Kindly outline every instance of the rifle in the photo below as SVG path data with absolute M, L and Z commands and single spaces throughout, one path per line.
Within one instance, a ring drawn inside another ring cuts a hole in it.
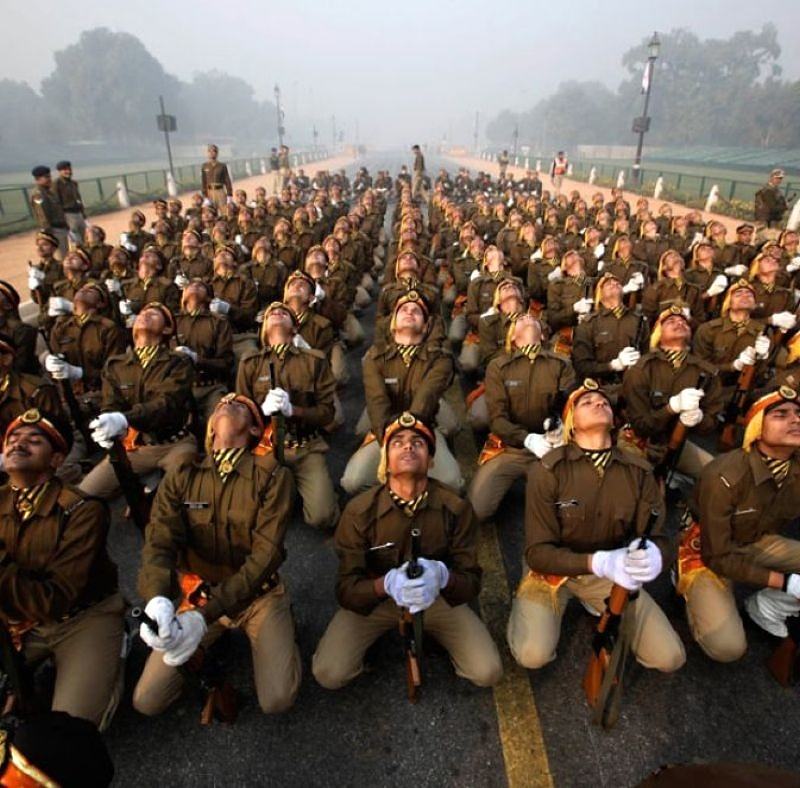
M 646 315 L 640 313 L 636 334 L 635 334 L 633 347 L 638 351 L 641 351 L 641 349 L 650 336 L 649 325 L 649 321 Z
M 736 428 L 745 411 L 749 394 L 755 382 L 756 364 L 744 366 L 739 375 L 735 391 L 724 412 L 724 425 L 718 443 L 718 451 L 723 452 L 729 451 L 734 448 L 736 440 Z
M 797 683 L 800 678 L 800 655 L 797 650 L 800 645 L 800 616 L 789 616 L 786 620 L 788 635 L 780 642 L 766 662 L 766 666 L 774 678 L 783 686 L 788 688 Z
M 87 454 L 91 454 L 97 446 L 93 440 L 85 418 L 81 409 L 70 380 L 67 378 L 57 381 L 71 418 L 73 422 L 83 438 L 86 448 Z M 57 357 L 63 359 L 63 354 L 57 354 Z
M 275 458 L 279 465 L 285 465 L 285 456 L 284 452 L 286 433 L 286 428 L 285 417 L 280 411 L 271 416 L 272 434 L 273 438 L 272 445 Z M 274 362 L 269 361 L 269 372 L 270 386 L 276 389 L 278 381 L 275 369 Z
M 151 500 L 138 477 L 133 470 L 124 445 L 122 439 L 115 438 L 112 445 L 108 450 L 108 458 L 116 476 L 129 510 L 129 515 L 138 529 L 143 533 L 148 523 L 150 514 Z
M 614 583 L 606 603 L 606 608 L 598 622 L 592 643 L 592 654 L 583 679 L 583 687 L 587 700 L 593 711 L 593 722 L 609 730 L 616 723 L 620 712 L 623 677 L 633 632 L 634 621 L 629 613 L 628 602 L 635 602 L 639 592 L 632 592 Z M 659 516 L 659 510 L 651 509 L 646 526 L 638 544 L 638 549 L 644 549 L 648 538 Z
M 423 629 L 423 615 L 421 611 L 412 615 L 408 609 L 403 609 L 399 625 L 406 660 L 407 688 L 408 698 L 411 703 L 417 702 L 417 690 L 422 685 L 421 666 L 421 661 Z M 421 549 L 421 531 L 417 528 L 411 528 L 411 557 L 408 563 L 406 574 L 409 579 L 414 579 L 422 576 L 423 570 L 418 561 Z
M 210 725 L 215 716 L 224 723 L 232 724 L 238 716 L 238 708 L 236 692 L 232 685 L 224 678 L 218 661 L 211 659 L 207 649 L 200 646 L 186 663 L 176 668 L 185 681 L 196 689 L 201 702 L 200 724 L 204 726 Z M 139 607 L 134 607 L 131 611 L 131 616 L 153 632 L 158 633 L 158 624 Z
M 6 717 L 10 715 L 23 716 L 33 709 L 32 699 L 33 696 L 29 673 L 26 668 L 21 654 L 15 647 L 10 633 L 6 624 L 0 620 L 0 717 Z
M 688 435 L 689 428 L 677 416 L 667 446 L 666 454 L 653 470 L 656 481 L 663 481 L 668 486 L 674 473 Z M 696 387 L 706 393 L 710 383 L 714 376 L 704 372 L 699 375 Z

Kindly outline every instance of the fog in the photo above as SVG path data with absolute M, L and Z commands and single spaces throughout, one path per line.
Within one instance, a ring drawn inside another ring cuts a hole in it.
M 704 38 L 724 38 L 739 30 L 758 30 L 769 21 L 777 26 L 783 79 L 800 77 L 800 48 L 795 46 L 800 15 L 798 0 L 763 0 L 758 3 L 686 0 L 655 4 L 632 0 L 543 4 L 516 0 L 502 4 L 463 0 L 386 2 L 358 0 L 333 3 L 305 0 L 282 3 L 243 0 L 233 3 L 187 1 L 122 3 L 117 0 L 83 0 L 79 5 L 33 0 L 23 3 L 5 1 L 4 45 L 0 52 L 0 78 L 27 82 L 35 91 L 55 67 L 53 53 L 75 43 L 83 31 L 102 26 L 136 36 L 169 75 L 188 83 L 195 73 L 218 70 L 248 81 L 258 100 L 273 101 L 273 85 L 280 84 L 288 143 L 298 145 L 307 143 L 316 124 L 321 145 L 331 143 L 333 115 L 346 141 L 378 146 L 439 142 L 472 143 L 475 114 L 479 110 L 481 137 L 488 122 L 504 109 L 520 112 L 530 109 L 565 80 L 598 80 L 614 91 L 627 74 L 621 63 L 622 54 L 656 31 L 685 27 Z M 213 116 L 214 106 L 202 109 Z M 267 127 L 265 140 L 275 133 Z

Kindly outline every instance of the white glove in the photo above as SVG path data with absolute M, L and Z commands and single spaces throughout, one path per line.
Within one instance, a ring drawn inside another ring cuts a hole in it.
M 538 260 L 542 259 L 543 255 L 542 250 L 538 249 L 532 253 L 530 257 L 530 260 L 535 261 L 533 260 Z
M 92 431 L 91 437 L 100 446 L 107 449 L 113 445 L 114 438 L 124 434 L 128 428 L 128 423 L 126 417 L 120 412 L 110 412 L 101 414 L 90 422 L 88 426 Z
M 179 271 L 176 275 L 174 279 L 174 283 L 179 289 L 183 289 L 189 285 L 190 281 L 188 277 L 184 273 Z
M 425 582 L 422 576 L 410 580 L 407 575 L 408 561 L 398 568 L 390 569 L 384 577 L 384 588 L 388 596 L 392 598 L 399 607 L 408 607 L 417 599 L 422 599 L 422 588 Z
M 765 359 L 769 356 L 770 348 L 771 347 L 769 338 L 762 334 L 756 337 L 754 344 L 754 348 L 757 359 Z
M 318 303 L 323 301 L 325 299 L 326 295 L 324 288 L 318 283 L 315 283 L 314 301 Z
M 636 292 L 642 289 L 644 285 L 644 278 L 642 272 L 635 272 L 627 283 L 623 286 L 622 291 L 624 293 Z
M 121 299 L 118 306 L 120 314 L 127 317 L 133 314 L 133 310 L 131 302 L 129 299 Z
M 726 277 L 720 274 L 715 277 L 706 292 L 707 297 L 712 297 L 725 292 L 728 286 L 728 281 Z
M 124 245 L 128 243 L 129 237 L 129 233 L 125 232 L 124 232 L 119 235 L 120 245 Z
M 262 411 L 267 417 L 279 412 L 288 418 L 292 416 L 293 410 L 288 393 L 284 390 L 280 388 L 274 388 L 269 391 L 262 405 Z
M 599 259 L 597 265 L 597 269 L 598 273 L 603 271 L 605 266 L 605 262 L 601 259 Z
M 748 346 L 742 350 L 738 357 L 734 361 L 732 365 L 737 371 L 741 371 L 744 366 L 750 366 L 756 363 L 756 349 L 752 346 Z
M 481 272 L 479 268 L 477 268 L 473 270 L 473 271 L 470 275 L 470 281 L 472 281 L 476 279 L 481 276 Z
M 593 253 L 596 259 L 599 260 L 602 258 L 605 252 L 605 246 L 601 241 L 595 248 Z
M 593 554 L 591 564 L 591 571 L 595 576 L 606 579 L 631 591 L 638 590 L 641 586 L 641 582 L 629 574 L 626 567 L 628 554 L 627 548 L 620 548 L 612 551 L 598 551 Z
M 119 280 L 115 278 L 107 278 L 104 280 L 104 284 L 109 293 L 119 295 L 121 295 L 121 284 Z
M 786 269 L 788 273 L 793 273 L 799 269 L 800 269 L 800 255 L 795 257 L 787 264 Z
M 548 275 L 547 278 L 549 282 L 557 281 L 563 278 L 563 273 L 560 267 L 556 266 Z
M 445 564 L 440 561 L 421 557 L 418 562 L 423 571 L 421 577 L 423 584 L 418 588 L 409 588 L 407 593 L 403 595 L 408 604 L 409 611 L 412 615 L 423 611 L 432 605 L 449 580 L 449 571 Z
M 770 324 L 779 328 L 785 331 L 791 330 L 795 325 L 797 321 L 796 317 L 792 312 L 784 311 L 772 315 L 769 320 Z M 759 343 L 757 339 L 755 343 Z
M 234 239 L 236 244 L 241 245 L 242 243 L 243 238 L 241 234 L 237 234 Z
M 661 572 L 663 561 L 661 551 L 653 541 L 647 540 L 644 548 L 639 548 L 639 541 L 638 537 L 629 545 L 625 559 L 624 568 L 630 577 L 642 584 L 653 581 Z
M 703 418 L 703 410 L 699 409 L 686 410 L 681 412 L 679 418 L 682 424 L 690 428 L 695 426 L 701 422 Z
M 179 627 L 173 604 L 167 597 L 157 596 L 150 600 L 144 610 L 145 614 L 158 625 L 158 631 L 154 632 L 150 627 L 143 623 L 140 625 L 139 632 L 141 639 L 154 650 L 163 651 L 174 646 L 179 636 Z
M 800 574 L 792 573 L 789 576 L 786 587 L 786 592 L 791 595 L 797 598 L 800 598 Z
M 615 371 L 620 372 L 624 369 L 632 366 L 636 364 L 640 358 L 640 352 L 630 345 L 621 350 L 616 358 L 610 362 L 610 367 Z
M 28 270 L 28 287 L 30 290 L 34 290 L 40 287 L 45 278 L 45 272 L 38 268 L 31 266 Z
M 177 621 L 180 628 L 179 634 L 174 644 L 164 652 L 162 659 L 166 665 L 176 667 L 185 663 L 194 654 L 207 631 L 207 626 L 203 615 L 195 609 L 177 615 Z
M 228 314 L 230 308 L 230 304 L 225 301 L 215 297 L 212 300 L 209 307 L 211 311 L 217 314 L 226 315 Z
M 49 298 L 48 305 L 48 315 L 52 317 L 71 314 L 73 310 L 73 305 L 69 300 L 61 297 L 53 296 Z
M 48 353 L 45 360 L 45 368 L 55 380 L 80 380 L 83 376 L 83 371 L 82 367 L 72 365 L 57 356 Z
M 580 300 L 573 304 L 573 311 L 579 315 L 585 315 L 590 313 L 592 308 L 593 304 L 592 300 L 588 298 L 581 298 Z
M 559 429 L 544 434 L 534 433 L 529 433 L 524 440 L 524 448 L 540 459 L 553 449 L 563 444 L 563 430 Z
M 699 408 L 700 402 L 705 393 L 700 389 L 688 387 L 676 394 L 670 397 L 668 404 L 670 410 L 674 413 L 681 413 L 685 411 L 695 410 Z
M 186 355 L 195 365 L 198 360 L 198 354 L 190 348 L 186 346 L 176 346 L 175 351 Z
M 292 342 L 293 345 L 297 348 L 308 350 L 312 349 L 311 348 L 310 344 L 306 341 L 302 335 L 298 333 L 294 335 Z
M 736 277 L 740 277 L 744 275 L 748 268 L 743 264 L 737 264 L 728 267 L 724 269 L 724 273 L 729 276 Z

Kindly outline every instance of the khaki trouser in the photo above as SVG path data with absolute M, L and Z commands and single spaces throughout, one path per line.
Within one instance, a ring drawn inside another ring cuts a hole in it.
M 603 610 L 612 585 L 610 581 L 590 575 L 583 575 L 570 579 L 555 592 L 543 586 L 541 592 L 523 597 L 518 594 L 513 601 L 507 632 L 510 649 L 517 662 L 525 668 L 537 669 L 554 660 L 560 633 L 562 616 L 570 597 L 575 596 L 598 612 Z M 635 625 L 631 649 L 638 662 L 645 667 L 667 672 L 677 671 L 685 663 L 685 650 L 679 637 L 660 608 L 645 590 L 641 590 L 634 604 Z
M 458 364 L 462 371 L 467 372 L 474 372 L 480 367 L 480 349 L 478 344 L 472 343 L 464 343 L 458 357 Z
M 282 186 L 282 174 L 277 170 L 271 170 L 268 175 L 267 184 L 267 190 L 269 194 L 274 196 L 279 194 Z
M 279 713 L 287 710 L 293 705 L 300 685 L 302 669 L 299 650 L 295 640 L 295 631 L 288 592 L 281 582 L 276 588 L 252 602 L 244 611 L 232 619 L 224 616 L 210 626 L 201 645 L 208 647 L 222 635 L 225 629 L 234 628 L 242 629 L 250 641 L 256 692 L 261 709 L 266 713 Z M 166 665 L 160 652 L 152 651 L 133 693 L 133 707 L 141 713 L 150 716 L 159 714 L 179 698 L 185 682 L 177 668 Z
M 375 440 L 360 448 L 350 457 L 340 482 L 341 486 L 348 494 L 353 495 L 367 489 L 377 483 L 377 472 L 380 461 L 380 443 Z M 448 485 L 458 491 L 464 486 L 460 468 L 440 431 L 435 429 L 436 449 L 432 466 L 429 470 L 428 476 Z
M 362 344 L 365 338 L 365 332 L 359 321 L 352 312 L 348 312 L 341 333 L 343 338 L 349 347 L 353 347 Z
M 342 386 L 346 385 L 350 379 L 350 374 L 347 365 L 346 356 L 341 342 L 336 341 L 331 348 L 330 361 L 331 372 L 337 385 Z
M 473 400 L 469 407 L 467 414 L 467 420 L 470 426 L 475 430 L 488 430 L 490 425 L 488 409 L 485 393 L 483 393 Z
M 63 622 L 44 625 L 36 628 L 27 634 L 24 641 L 24 656 L 27 663 L 35 664 L 52 656 L 55 664 L 56 678 L 51 709 L 89 720 L 103 730 L 110 722 L 122 694 L 123 666 L 122 651 L 124 636 L 124 600 L 118 592 Z
M 224 186 L 217 187 L 208 187 L 206 197 L 218 208 L 223 208 L 227 203 L 227 199 L 228 197 L 227 192 Z
M 720 662 L 736 661 L 746 652 L 747 644 L 744 629 L 734 596 L 732 582 L 716 575 L 712 571 L 701 571 L 691 579 L 685 594 L 687 619 L 693 636 L 698 644 L 709 657 Z M 755 564 L 777 572 L 800 572 L 800 542 L 777 535 L 766 535 L 753 544 L 738 548 L 736 551 L 750 558 Z
M 65 212 L 64 215 L 68 228 L 70 239 L 76 246 L 84 243 L 84 236 L 86 228 L 86 222 L 82 213 L 78 212 Z
M 383 634 L 399 624 L 400 610 L 392 599 L 388 599 L 380 604 L 367 616 L 340 608 L 333 617 L 318 645 L 312 661 L 312 671 L 317 681 L 326 689 L 339 689 L 357 677 L 363 670 L 363 657 L 369 646 Z M 479 686 L 494 686 L 502 677 L 502 664 L 497 648 L 484 624 L 466 603 L 452 607 L 440 596 L 423 614 L 423 629 L 440 643 L 448 652 L 457 675 Z
M 127 454 L 132 468 L 139 477 L 160 468 L 163 472 L 178 464 L 187 456 L 193 456 L 197 451 L 195 439 L 191 434 L 178 441 L 170 443 L 142 446 Z M 107 456 L 85 477 L 79 486 L 84 493 L 103 499 L 112 499 L 119 491 L 119 482 Z
M 503 452 L 478 467 L 469 489 L 468 496 L 479 520 L 486 520 L 494 516 L 501 502 L 515 481 L 525 477 L 537 458 L 526 449 L 506 448 Z
M 306 446 L 300 449 L 285 449 L 285 462 L 292 472 L 297 490 L 302 502 L 304 521 L 310 526 L 324 530 L 335 527 L 340 512 L 337 498 L 326 462 L 324 453 L 328 450 L 327 444 L 320 438 L 315 438 Z

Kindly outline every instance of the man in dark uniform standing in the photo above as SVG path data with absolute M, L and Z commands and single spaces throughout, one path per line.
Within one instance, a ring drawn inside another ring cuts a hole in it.
M 53 192 L 51 172 L 50 168 L 40 164 L 31 170 L 36 185 L 30 196 L 30 204 L 33 217 L 40 229 L 49 233 L 58 240 L 59 250 L 59 259 L 63 258 L 68 248 L 68 228 L 64 212 L 56 194 Z
M 83 242 L 86 229 L 85 213 L 78 183 L 72 179 L 72 169 L 71 162 L 64 160 L 55 165 L 59 175 L 54 184 L 54 191 L 63 211 L 66 223 L 68 227 L 70 240 L 76 245 Z
M 218 145 L 210 144 L 207 149 L 208 153 L 208 160 L 202 165 L 202 191 L 205 197 L 211 200 L 216 206 L 220 207 L 232 200 L 233 189 L 227 165 L 218 161 Z
M 755 194 L 754 211 L 756 222 L 765 224 L 767 228 L 779 226 L 788 207 L 786 197 L 779 191 L 784 175 L 783 169 L 773 169 L 770 174 L 768 183 Z
M 425 161 L 419 145 L 415 145 L 411 148 L 414 155 L 413 172 L 412 193 L 413 197 L 417 198 L 421 197 L 423 185 L 423 179 L 425 175 Z

